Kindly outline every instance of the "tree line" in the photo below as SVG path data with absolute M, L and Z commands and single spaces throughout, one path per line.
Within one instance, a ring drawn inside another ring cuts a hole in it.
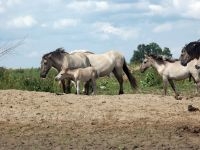
M 133 56 L 131 58 L 130 62 L 133 63 L 138 63 L 142 62 L 143 58 L 144 60 L 144 56 L 145 54 L 150 55 L 148 54 L 162 55 L 168 57 L 170 57 L 171 59 L 172 55 L 170 49 L 168 47 L 164 47 L 163 50 L 157 43 L 153 42 L 151 43 L 144 45 L 146 44 L 140 44 L 137 46 L 137 50 L 134 50 L 133 52 Z

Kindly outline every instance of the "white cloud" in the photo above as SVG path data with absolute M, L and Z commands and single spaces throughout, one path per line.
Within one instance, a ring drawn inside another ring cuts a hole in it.
M 172 0 L 172 6 L 174 10 L 174 12 L 178 14 L 183 17 L 191 18 L 196 19 L 200 19 L 200 15 L 199 17 L 200 11 L 200 1 L 198 0 L 189 0 L 191 1 L 185 0 Z
M 5 2 L 7 6 L 12 6 L 16 4 L 18 4 L 22 2 L 22 0 L 6 0 Z
M 74 27 L 78 24 L 79 20 L 75 19 L 74 19 L 64 18 L 66 19 L 61 19 L 54 22 L 53 27 L 57 29 L 60 29 L 68 27 Z
M 149 7 L 151 13 L 156 14 L 161 14 L 165 11 L 164 7 L 163 7 L 160 5 L 150 4 Z
M 1 0 L 0 3 L 0 13 L 1 13 L 5 12 L 8 8 L 17 5 L 15 4 L 19 4 L 23 1 L 21 0 Z
M 74 1 L 70 3 L 67 6 L 67 8 L 69 8 L 76 11 L 84 12 L 89 11 L 87 12 L 96 11 L 103 11 L 108 9 L 109 7 L 109 6 L 107 1 Z
M 15 18 L 10 21 L 7 22 L 9 23 L 7 23 L 9 27 L 22 28 L 26 28 L 31 27 L 37 24 L 37 22 L 32 16 L 28 15 L 26 16 L 22 16 Z
M 157 26 L 153 29 L 153 32 L 160 33 L 158 32 L 163 32 L 172 30 L 172 24 L 168 23 L 163 23 L 165 24 L 161 24 Z
M 4 2 L 0 1 L 0 13 L 4 12 L 6 9 L 6 8 L 3 3 Z
M 200 19 L 200 14 L 199 16 L 200 12 L 200 1 L 194 1 L 193 3 L 189 3 L 188 8 L 185 14 L 183 15 L 188 16 L 196 19 Z
M 123 39 L 136 38 L 138 35 L 138 30 L 137 30 L 130 28 L 120 27 L 116 27 L 110 24 L 111 23 L 103 22 L 98 22 L 94 24 L 94 26 L 96 29 L 97 33 L 100 33 L 101 37 L 105 38 L 103 39 L 109 39 L 111 35 L 116 36 L 117 36 Z
M 147 14 L 153 15 L 170 16 L 176 16 L 189 18 L 196 19 L 200 19 L 200 1 L 198 0 L 173 0 L 169 1 L 165 0 L 163 0 L 158 3 L 159 4 L 147 3 L 145 4 L 148 5 L 149 11 Z
M 113 11 L 130 10 L 135 8 L 137 9 L 141 9 L 148 8 L 145 6 L 144 8 L 144 4 L 148 4 L 148 2 L 144 1 L 135 2 L 131 2 L 119 3 L 113 1 L 113 2 L 105 0 L 98 1 L 88 0 L 86 1 L 72 1 L 71 3 L 67 4 L 67 9 L 70 9 L 74 11 L 83 13 L 100 12 Z

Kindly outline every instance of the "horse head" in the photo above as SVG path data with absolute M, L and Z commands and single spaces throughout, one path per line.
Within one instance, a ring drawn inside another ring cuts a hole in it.
M 46 78 L 47 73 L 48 73 L 52 66 L 51 55 L 53 54 L 48 54 L 50 55 L 44 55 L 42 58 L 41 62 L 40 75 L 41 78 Z
M 41 65 L 40 76 L 42 78 L 46 78 L 47 73 L 48 73 L 51 68 L 52 67 L 53 67 L 59 71 L 61 70 L 61 67 L 63 62 L 63 58 L 65 54 L 67 54 L 69 53 L 65 52 L 63 48 L 59 48 L 54 51 L 49 53 L 48 53 L 44 55 L 43 56 L 41 61 Z
M 191 56 L 189 55 L 185 47 L 184 47 L 181 52 L 180 59 L 179 57 L 180 60 L 182 65 L 185 66 L 186 66 L 188 62 L 192 60 Z
M 145 55 L 145 57 L 140 66 L 140 72 L 142 72 L 142 73 L 146 71 L 146 69 L 148 69 L 151 65 L 151 57 L 147 55 Z
M 181 62 L 182 65 L 184 66 L 188 65 L 186 64 L 191 61 L 191 60 L 197 58 L 195 59 L 199 59 L 200 55 L 200 41 L 193 41 L 195 42 L 191 42 L 184 47 L 181 52 L 180 58 L 179 58 Z

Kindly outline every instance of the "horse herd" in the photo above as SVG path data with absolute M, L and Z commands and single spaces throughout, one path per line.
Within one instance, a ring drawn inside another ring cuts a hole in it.
M 93 93 L 91 94 L 96 94 L 96 79 L 100 77 L 106 76 L 113 73 L 119 83 L 119 94 L 123 94 L 123 71 L 129 79 L 130 84 L 133 89 L 137 87 L 136 80 L 128 68 L 127 64 L 123 55 L 118 52 L 114 51 L 110 51 L 102 54 L 95 54 L 91 52 L 87 51 L 75 51 L 70 53 L 66 52 L 63 48 L 59 48 L 55 50 L 42 56 L 40 75 L 41 78 L 45 78 L 49 71 L 53 67 L 59 72 L 55 79 L 61 82 L 62 88 L 64 93 L 71 93 L 71 86 L 70 88 L 71 81 L 73 81 L 77 90 L 77 94 L 81 93 L 80 92 L 80 82 L 84 82 L 84 90 L 85 94 L 89 94 L 89 85 L 91 81 Z M 200 41 L 195 41 L 189 43 L 182 49 L 181 54 L 179 59 L 173 59 L 165 58 L 161 56 L 150 54 L 146 55 L 140 67 L 140 71 L 143 72 L 150 67 L 154 67 L 157 71 L 162 77 L 163 81 L 164 93 L 166 96 L 167 88 L 167 84 L 170 84 L 175 93 L 175 98 L 178 99 L 179 95 L 174 84 L 173 80 L 181 80 L 189 77 L 193 79 L 196 85 L 197 91 L 198 92 L 200 85 L 200 59 L 199 61 L 200 53 Z

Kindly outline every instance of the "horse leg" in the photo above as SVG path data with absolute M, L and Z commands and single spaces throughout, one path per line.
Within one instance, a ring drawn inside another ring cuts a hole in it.
M 61 80 L 61 81 L 63 92 L 63 93 L 67 92 L 64 90 L 66 90 L 65 85 L 65 80 Z
M 80 81 L 78 81 L 80 80 L 76 81 L 76 85 L 77 95 L 81 94 L 80 93 Z
M 196 82 L 196 93 L 198 96 L 200 85 L 200 81 Z
M 175 98 L 178 99 L 179 94 L 178 93 L 175 86 L 174 82 L 170 79 L 168 79 L 169 82 L 172 88 L 175 93 Z
M 92 86 L 93 90 L 92 95 L 96 95 L 96 83 L 95 79 L 92 79 Z
M 164 95 L 167 95 L 167 91 L 168 79 L 167 78 L 163 78 L 163 83 Z
M 195 80 L 196 92 L 195 90 L 195 95 L 198 95 L 200 86 L 200 81 L 196 82 Z
M 66 94 L 71 93 L 71 85 L 70 87 L 71 83 L 71 80 L 69 79 L 67 79 L 66 90 L 65 92 Z
M 84 83 L 84 93 L 85 95 L 89 95 L 90 90 L 89 92 L 90 86 L 90 80 Z
M 117 68 L 114 68 L 113 73 L 118 81 L 120 86 L 119 93 L 120 94 L 124 94 L 123 87 L 123 82 L 122 71 L 118 70 L 115 69 Z
M 199 92 L 200 84 L 199 72 L 194 72 L 196 73 L 192 73 L 192 75 L 194 82 L 196 86 L 196 94 L 200 93 Z

